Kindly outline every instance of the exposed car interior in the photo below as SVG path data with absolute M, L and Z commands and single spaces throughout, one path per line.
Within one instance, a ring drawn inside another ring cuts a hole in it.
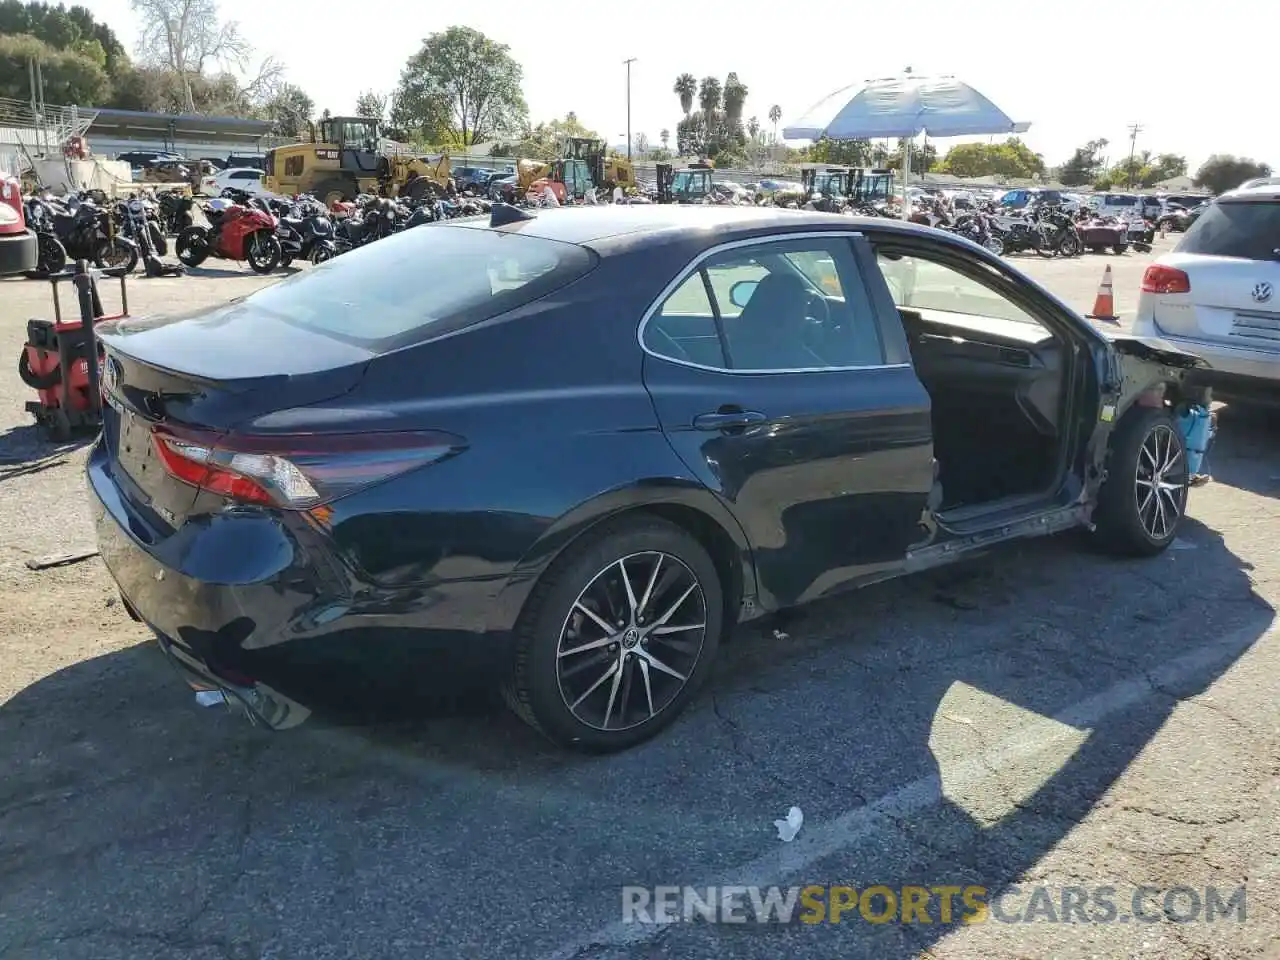
M 1063 345 L 1047 327 L 997 291 L 945 264 L 881 250 L 877 257 L 905 328 L 916 372 L 931 397 L 935 456 L 938 462 L 942 512 L 1046 491 L 1056 476 L 1063 447 L 1062 416 L 1067 370 Z M 660 355 L 714 369 L 765 370 L 871 366 L 884 361 L 876 326 L 843 296 L 832 260 L 810 255 L 758 254 L 692 274 L 666 301 L 645 327 L 645 344 Z M 724 336 L 717 333 L 714 310 L 720 311 Z
M 1067 371 L 1063 345 L 1048 328 L 996 291 L 944 264 L 881 251 L 877 256 L 903 323 L 917 374 L 931 397 L 935 449 L 942 495 L 942 511 L 1045 491 L 1056 475 L 1063 446 L 1063 406 Z

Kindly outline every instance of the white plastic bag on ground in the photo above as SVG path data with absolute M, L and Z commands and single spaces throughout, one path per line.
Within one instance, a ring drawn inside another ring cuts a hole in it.
M 803 824 L 803 814 L 799 806 L 792 806 L 789 810 L 785 819 L 774 821 L 774 826 L 778 831 L 779 839 L 786 844 L 793 841 L 798 834 Z

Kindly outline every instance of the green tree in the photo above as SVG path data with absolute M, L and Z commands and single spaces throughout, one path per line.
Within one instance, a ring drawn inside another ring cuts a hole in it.
M 378 94 L 370 90 L 361 93 L 357 98 L 355 104 L 355 112 L 357 116 L 382 120 L 386 119 L 388 99 L 385 94 Z
M 285 83 L 264 106 L 262 111 L 266 119 L 271 120 L 276 135 L 302 138 L 314 112 L 314 102 L 302 89 L 292 84 Z
M 977 142 L 961 144 L 951 148 L 936 168 L 940 172 L 962 177 L 1000 176 L 1010 178 L 1031 178 L 1045 174 L 1045 165 L 1042 157 L 1035 153 L 1017 137 L 1011 137 L 1000 143 L 990 144 Z
M 677 78 L 673 87 L 673 92 L 678 96 L 683 114 L 687 117 L 692 109 L 695 96 L 697 92 L 697 79 L 690 73 L 682 73 Z
M 406 64 L 393 100 L 392 122 L 433 142 L 445 141 L 465 146 L 520 129 L 526 121 L 527 109 L 521 88 L 523 70 L 510 54 L 509 46 L 496 42 L 479 31 L 465 26 L 455 26 L 429 36 Z
M 1194 183 L 1216 194 L 1235 188 L 1251 178 L 1270 176 L 1273 170 L 1268 164 L 1247 158 L 1224 154 L 1213 154 L 1201 165 L 1194 178 Z
M 782 113 L 779 105 L 775 104 L 770 107 L 768 118 L 773 127 L 773 131 L 775 142 L 777 139 L 777 126 L 780 120 Z
M 660 132 L 659 136 L 663 151 L 669 150 L 670 132 L 667 128 L 663 128 Z
M 1103 174 L 1104 162 L 1100 152 L 1109 144 L 1106 139 L 1099 138 L 1091 141 L 1080 147 L 1076 148 L 1071 157 L 1058 169 L 1057 178 L 1063 184 L 1069 186 L 1081 186 L 1093 183 Z
M 872 153 L 870 140 L 860 139 L 839 141 L 823 138 L 811 145 L 804 153 L 809 162 L 862 167 L 872 163 Z
M 760 132 L 760 123 L 757 117 L 753 116 L 747 121 L 746 128 L 748 136 L 753 140 L 758 139 Z
M 216 0 L 130 0 L 131 7 L 140 21 L 138 49 L 144 63 L 160 67 L 177 75 L 182 80 L 186 112 L 201 112 L 197 106 L 196 87 L 201 86 L 206 70 L 218 70 L 221 76 L 230 76 L 232 71 L 245 75 L 251 72 L 253 49 L 234 21 L 222 21 Z M 274 95 L 282 79 L 283 66 L 269 56 L 260 63 L 253 77 L 240 87 L 241 99 L 249 103 L 265 104 Z M 225 80 L 219 80 L 218 84 L 225 87 Z
M 562 119 L 543 122 L 527 129 L 517 142 L 502 145 L 495 153 L 500 155 L 550 161 L 564 156 L 566 141 L 571 138 L 601 139 L 595 131 L 587 128 L 580 122 L 575 113 L 570 112 Z
M 708 76 L 700 80 L 698 95 L 699 107 L 709 123 L 720 107 L 722 99 L 722 90 L 720 82 L 716 77 Z
M 727 119 L 731 126 L 736 127 L 741 124 L 743 110 L 749 90 L 740 80 L 736 72 L 730 72 L 725 81 L 723 92 L 724 111 Z
M 1187 159 L 1183 156 L 1167 153 L 1158 155 L 1150 165 L 1152 183 L 1146 185 L 1152 185 L 1176 177 L 1184 176 L 1187 171 Z
M 27 62 L 34 60 L 40 65 L 44 86 L 45 100 L 51 104 L 93 106 L 101 104 L 110 89 L 110 81 L 104 69 L 93 61 L 71 50 L 58 50 L 29 34 L 0 36 L 0 97 L 28 100 L 31 94 Z

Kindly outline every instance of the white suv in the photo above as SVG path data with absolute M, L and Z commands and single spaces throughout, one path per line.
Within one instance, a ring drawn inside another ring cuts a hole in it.
M 1143 276 L 1134 334 L 1161 338 L 1203 358 L 1212 368 L 1200 374 L 1219 399 L 1280 401 L 1280 185 L 1230 191 L 1208 206 L 1171 252 L 1156 259 Z

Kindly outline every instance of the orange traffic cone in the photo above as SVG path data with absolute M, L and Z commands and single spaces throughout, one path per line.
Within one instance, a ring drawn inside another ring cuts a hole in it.
M 1119 325 L 1121 320 L 1115 313 L 1115 307 L 1111 266 L 1107 265 L 1100 283 L 1092 312 L 1088 315 L 1088 319 Z

